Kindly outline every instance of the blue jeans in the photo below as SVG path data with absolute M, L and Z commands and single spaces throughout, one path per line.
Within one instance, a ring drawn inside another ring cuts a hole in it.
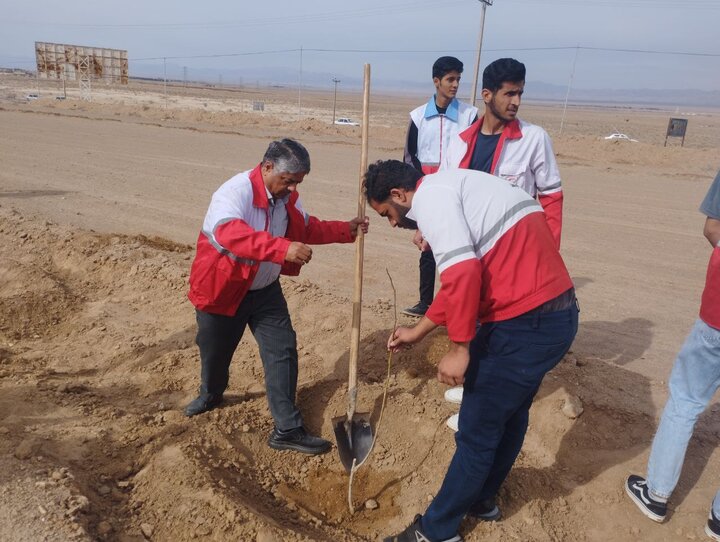
M 432 250 L 422 251 L 419 260 L 419 299 L 420 303 L 429 306 L 432 302 L 434 298 L 434 291 L 436 272 L 436 264 Z
M 547 313 L 530 313 L 509 320 L 483 324 L 470 344 L 470 362 L 465 377 L 463 397 L 459 415 L 459 430 L 456 434 L 456 450 L 440 490 L 422 518 L 422 530 L 432 540 L 440 541 L 455 537 L 461 522 L 474 503 L 489 497 L 494 497 L 510 470 L 521 448 L 527 430 L 529 410 L 533 399 L 546 373 L 561 360 L 570 347 L 577 331 L 579 310 L 573 305 L 570 309 Z
M 669 381 L 669 395 L 653 443 L 648 465 L 648 486 L 652 493 L 660 497 L 669 498 L 675 488 L 679 478 L 688 444 L 698 417 L 705 409 L 720 385 L 720 331 L 698 319 L 695 323 L 676 359 Z M 720 516 L 720 490 L 714 500 L 713 508 L 716 516 Z

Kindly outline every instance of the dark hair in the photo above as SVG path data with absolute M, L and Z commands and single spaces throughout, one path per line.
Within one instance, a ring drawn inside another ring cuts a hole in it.
M 276 169 L 281 172 L 293 174 L 298 173 L 310 173 L 310 159 L 309 154 L 305 147 L 293 139 L 285 138 L 281 140 L 271 142 L 266 151 L 263 157 L 262 163 L 267 161 L 271 162 Z
M 526 71 L 524 64 L 512 58 L 501 58 L 489 64 L 483 72 L 482 88 L 494 92 L 501 88 L 504 82 L 517 83 L 525 81 Z
M 380 203 L 385 202 L 390 196 L 390 191 L 395 188 L 402 188 L 409 191 L 415 191 L 417 182 L 423 175 L 411 165 L 397 160 L 386 160 L 384 161 L 378 161 L 368 167 L 367 171 L 364 176 L 364 185 L 366 196 L 369 202 L 374 201 Z
M 441 79 L 448 73 L 452 71 L 456 71 L 459 73 L 463 73 L 463 63 L 457 58 L 450 56 L 443 56 L 436 60 L 432 67 L 432 77 L 435 78 Z

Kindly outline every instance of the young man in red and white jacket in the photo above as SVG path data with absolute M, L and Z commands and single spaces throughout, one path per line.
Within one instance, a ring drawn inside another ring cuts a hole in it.
M 525 83 L 526 70 L 524 64 L 512 58 L 501 58 L 489 64 L 483 72 L 482 97 L 485 104 L 484 115 L 452 140 L 440 168 L 466 168 L 493 174 L 522 189 L 538 201 L 543 208 L 548 226 L 559 250 L 561 240 L 563 197 L 561 181 L 550 138 L 544 129 L 517 118 Z M 459 404 L 462 400 L 462 388 L 454 388 L 446 392 L 446 400 Z M 452 415 L 447 422 L 448 426 L 457 431 L 458 415 Z
M 424 174 L 436 172 L 443 160 L 449 144 L 458 134 L 470 126 L 477 118 L 477 107 L 461 102 L 456 98 L 464 65 L 458 58 L 450 56 L 444 56 L 437 59 L 432 67 L 432 75 L 435 93 L 428 102 L 411 111 L 403 160 Z M 419 302 L 414 306 L 404 309 L 402 313 L 412 316 L 419 317 L 424 314 L 434 297 L 436 265 L 427 243 L 423 243 L 421 234 L 417 231 L 412 242 L 422 251 L 419 260 Z
M 390 160 L 370 166 L 364 178 L 369 205 L 394 226 L 421 230 L 432 248 L 440 272 L 441 288 L 424 317 L 412 328 L 400 327 L 390 336 L 387 347 L 395 352 L 418 342 L 438 326 L 445 326 L 452 345 L 438 364 L 438 380 L 449 385 L 464 384 L 464 397 L 460 410 L 455 452 L 441 488 L 423 516 L 418 516 L 404 532 L 386 541 L 462 541 L 457 529 L 466 514 L 476 515 L 496 506 L 494 498 L 521 449 L 528 424 L 529 408 L 545 374 L 561 360 L 571 345 L 577 331 L 578 315 L 573 285 L 538 202 L 523 191 L 492 175 L 470 170 L 446 170 L 420 178 L 421 174 L 403 162 Z
M 268 444 L 275 449 L 288 449 L 310 454 L 322 453 L 330 449 L 330 442 L 305 432 L 301 415 L 295 403 L 298 369 L 296 338 L 279 281 L 279 274 L 298 275 L 302 266 L 310 262 L 313 250 L 307 245 L 354 241 L 359 228 L 366 233 L 368 225 L 366 217 L 343 221 L 322 221 L 304 212 L 296 189 L 310 170 L 310 155 L 301 144 L 291 139 L 284 139 L 270 144 L 260 164 L 253 169 L 238 174 L 225 183 L 214 193 L 198 239 L 196 256 L 191 268 L 189 298 L 195 307 L 198 332 L 196 341 L 200 349 L 201 367 L 200 395 L 184 409 L 188 417 L 213 409 L 220 404 L 228 384 L 230 362 L 247 325 L 258 343 L 264 368 L 268 403 L 275 425 Z
M 493 174 L 526 191 L 530 196 L 537 198 L 545 213 L 546 219 L 558 249 L 561 242 L 563 196 L 560 176 L 551 141 L 546 131 L 540 127 L 521 120 L 517 116 L 524 90 L 526 70 L 523 64 L 512 58 L 501 58 L 489 64 L 484 71 L 482 97 L 485 104 L 485 114 L 451 141 L 440 169 L 467 168 Z

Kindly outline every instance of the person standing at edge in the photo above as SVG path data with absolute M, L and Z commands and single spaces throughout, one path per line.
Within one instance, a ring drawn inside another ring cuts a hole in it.
M 657 522 L 664 521 L 667 511 L 667 503 L 679 480 L 688 444 L 698 417 L 705 409 L 720 385 L 720 173 L 719 171 L 699 209 L 706 217 L 704 234 L 713 248 L 707 270 L 705 287 L 702 295 L 699 316 L 678 355 L 674 364 L 669 381 L 669 396 L 654 438 L 647 466 L 647 479 L 637 475 L 630 475 L 625 482 L 625 491 L 644 515 Z M 720 490 L 712 501 L 705 531 L 710 538 L 720 542 Z
M 551 141 L 545 130 L 540 127 L 521 120 L 517 116 L 524 90 L 526 71 L 524 64 L 512 58 L 501 58 L 489 64 L 484 70 L 482 82 L 482 96 L 485 106 L 484 115 L 452 140 L 440 168 L 466 168 L 493 174 L 524 190 L 531 196 L 538 199 L 545 213 L 545 218 L 559 250 L 560 246 L 562 223 L 563 196 L 560 176 Z M 460 386 L 447 391 L 445 397 L 450 403 L 461 403 L 463 390 Z M 447 425 L 457 431 L 457 414 L 448 418 Z
M 287 449 L 309 454 L 323 453 L 331 449 L 330 441 L 306 433 L 300 411 L 295 404 L 298 370 L 296 339 L 279 279 L 279 274 L 298 275 L 302 266 L 310 262 L 313 250 L 307 245 L 354 241 L 359 227 L 365 233 L 369 227 L 367 217 L 359 217 L 346 221 L 322 221 L 304 212 L 296 189 L 310 170 L 310 155 L 301 144 L 291 139 L 271 142 L 260 164 L 253 169 L 239 173 L 226 182 L 214 193 L 197 242 L 197 252 L 191 269 L 189 298 L 195 307 L 198 330 L 196 341 L 200 349 L 201 371 L 200 394 L 184 410 L 189 417 L 211 410 L 221 404 L 228 384 L 230 362 L 247 325 L 258 343 L 264 369 L 268 403 L 275 425 L 268 442 L 270 448 Z
M 444 154 L 452 138 L 471 125 L 477 118 L 478 108 L 459 101 L 456 97 L 464 64 L 456 57 L 444 56 L 437 59 L 432 67 L 432 77 L 436 91 L 431 99 L 411 112 L 403 160 L 424 174 L 436 172 L 444 157 Z M 417 317 L 424 315 L 434 296 L 436 265 L 431 251 L 418 230 L 412 241 L 421 251 L 419 262 L 419 301 L 415 306 L 407 308 L 402 311 L 406 315 Z
M 438 364 L 437 380 L 450 385 L 465 384 L 465 397 L 461 405 L 455 452 L 440 489 L 423 516 L 417 515 L 411 525 L 385 542 L 459 542 L 458 528 L 466 513 L 475 516 L 498 510 L 494 498 L 519 454 L 528 426 L 530 406 L 546 373 L 561 360 L 570 347 L 577 331 L 578 313 L 573 285 L 538 203 L 526 193 L 489 174 L 463 169 L 447 170 L 424 176 L 403 162 L 390 160 L 370 165 L 365 175 L 366 196 L 372 208 L 396 227 L 421 230 L 429 243 L 439 267 L 441 288 L 425 315 L 413 328 L 400 327 L 389 336 L 388 348 L 394 352 L 419 342 L 437 326 L 446 326 L 451 347 Z

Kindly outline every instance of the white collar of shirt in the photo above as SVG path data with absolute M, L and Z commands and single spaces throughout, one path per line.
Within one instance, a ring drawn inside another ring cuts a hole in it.
M 268 186 L 265 186 L 266 190 L 266 194 L 270 205 L 273 206 L 278 202 L 276 201 L 281 201 L 286 204 L 289 198 L 289 194 L 286 196 L 282 198 L 277 198 L 272 195 L 267 187 Z

